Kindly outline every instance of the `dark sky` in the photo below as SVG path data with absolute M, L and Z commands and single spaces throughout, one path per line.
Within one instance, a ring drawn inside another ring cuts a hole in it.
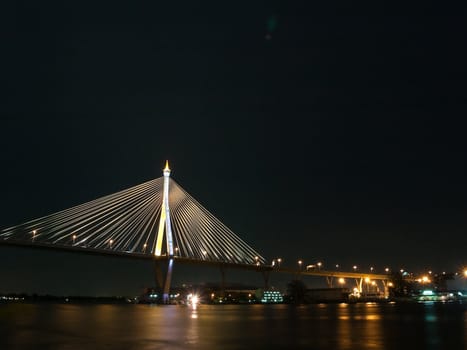
M 392 3 L 356 5 L 345 1 L 320 2 L 310 1 L 195 2 L 183 1 L 152 4 L 109 2 L 49 2 L 26 1 L 13 3 L 2 20 L 0 159 L 0 227 L 5 228 L 159 177 L 166 158 L 170 160 L 173 178 L 196 199 L 269 260 L 279 256 L 292 265 L 301 257 L 307 264 L 322 260 L 326 266 L 368 266 L 455 271 L 466 263 L 467 230 L 466 99 L 467 63 L 465 9 L 424 3 L 401 7 Z M 151 269 L 110 262 L 106 260 L 57 254 L 1 248 L 5 290 L 45 291 L 61 289 L 31 277 L 30 265 L 52 270 L 43 279 L 63 273 L 63 279 L 55 279 L 57 286 L 70 277 L 56 266 L 60 260 L 73 275 L 82 269 L 117 277 L 124 287 L 87 280 L 88 289 L 102 294 L 145 284 Z M 141 274 L 144 281 L 121 278 L 121 269 L 129 269 L 125 276 Z M 74 286 L 66 290 L 87 290 Z

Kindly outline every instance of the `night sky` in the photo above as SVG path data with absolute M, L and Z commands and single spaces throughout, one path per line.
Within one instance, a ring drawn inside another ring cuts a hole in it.
M 347 1 L 320 2 L 310 1 L 193 2 L 129 3 L 17 1 L 5 13 L 2 30 L 0 129 L 0 228 L 4 228 L 100 197 L 160 176 L 166 158 L 170 161 L 174 180 L 268 260 L 281 256 L 285 264 L 322 262 L 326 268 L 338 264 L 349 271 L 352 266 L 417 270 L 456 271 L 466 264 L 467 231 L 466 99 L 467 63 L 465 9 L 425 3 L 401 7 L 391 4 L 352 4 Z M 51 293 L 128 293 L 152 283 L 152 267 L 145 263 L 23 249 L 0 247 L 0 290 Z M 188 281 L 193 275 L 178 274 L 176 282 Z

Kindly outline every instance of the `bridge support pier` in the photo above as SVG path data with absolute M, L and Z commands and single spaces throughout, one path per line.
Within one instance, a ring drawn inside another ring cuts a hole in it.
M 168 304 L 170 300 L 169 301 L 169 296 L 171 284 L 173 265 L 174 261 L 173 256 L 166 261 L 155 260 L 155 273 L 157 290 L 161 296 L 160 303 L 164 304 Z

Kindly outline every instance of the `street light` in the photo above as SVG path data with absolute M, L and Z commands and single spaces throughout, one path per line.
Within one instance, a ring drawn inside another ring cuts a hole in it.
M 299 270 L 301 270 L 302 264 L 303 263 L 302 260 L 298 260 Z
M 345 284 L 345 279 L 341 277 L 341 278 L 338 279 L 338 283 L 341 285 Z
M 280 267 L 282 259 L 281 258 L 277 258 L 278 266 L 279 267 Z
M 319 271 L 322 265 L 322 263 L 320 262 L 317 263 L 318 269 Z
M 371 274 L 373 272 L 374 268 L 372 267 L 370 267 Z
M 112 248 L 113 240 L 114 239 L 110 239 L 109 242 L 109 248 Z
M 354 272 L 355 271 L 357 270 L 357 266 L 355 264 L 353 267 Z
M 32 233 L 33 234 L 32 239 L 34 241 L 36 234 L 37 231 L 35 230 L 33 230 Z
M 335 265 L 336 269 L 339 269 L 339 264 L 337 264 Z
M 390 270 L 387 266 L 385 269 L 386 274 L 387 273 L 389 273 L 389 269 Z
M 72 237 L 73 244 L 74 246 L 77 237 L 76 234 L 73 234 Z
M 465 278 L 466 276 L 467 278 L 467 268 L 465 269 L 464 269 L 463 273 Z

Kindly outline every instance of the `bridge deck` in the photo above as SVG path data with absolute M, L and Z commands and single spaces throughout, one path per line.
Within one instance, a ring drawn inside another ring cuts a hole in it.
M 386 274 L 379 274 L 359 272 L 332 271 L 326 270 L 303 270 L 267 265 L 246 264 L 209 260 L 202 260 L 183 257 L 178 256 L 174 256 L 174 260 L 178 263 L 185 264 L 210 266 L 230 268 L 264 272 L 268 271 L 292 274 L 297 274 L 305 276 L 315 276 L 345 278 L 368 278 L 372 280 L 389 280 L 390 276 Z M 18 246 L 30 248 L 36 248 L 94 255 L 107 256 L 144 260 L 163 261 L 168 259 L 167 255 L 158 256 L 148 253 L 127 252 L 108 249 L 99 249 L 68 245 L 57 245 L 45 244 L 38 242 L 33 243 L 9 239 L 5 240 L 0 240 L 0 245 Z
M 88 248 L 80 246 L 62 245 L 54 244 L 54 245 L 37 242 L 32 243 L 23 241 L 9 239 L 5 240 L 0 239 L 0 245 L 24 247 L 26 248 L 51 250 L 85 254 L 91 255 L 108 256 L 132 259 L 160 261 L 168 260 L 168 256 L 164 255 L 160 256 L 156 256 L 151 253 L 146 253 L 126 251 L 120 251 L 109 249 L 104 249 Z M 172 257 L 179 263 L 184 264 L 214 266 L 238 269 L 260 271 L 268 271 L 272 270 L 272 267 L 268 265 L 262 265 L 239 263 L 220 261 L 195 259 L 177 256 Z
M 327 270 L 301 270 L 286 268 L 274 268 L 274 271 L 282 272 L 286 273 L 303 275 L 308 276 L 321 276 L 325 277 L 348 278 L 368 278 L 372 280 L 386 280 L 390 279 L 390 275 L 386 274 L 379 274 L 360 272 L 333 271 Z

